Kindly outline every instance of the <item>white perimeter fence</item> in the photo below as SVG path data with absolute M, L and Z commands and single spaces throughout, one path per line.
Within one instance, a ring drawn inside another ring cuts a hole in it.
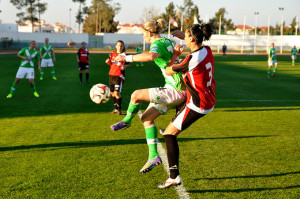
M 105 33 L 101 36 L 89 35 L 85 33 L 79 34 L 55 33 L 31 33 L 9 32 L 0 32 L 0 39 L 3 38 L 13 39 L 15 47 L 22 47 L 17 45 L 18 43 L 22 43 L 22 45 L 28 45 L 29 40 L 36 40 L 39 44 L 43 43 L 45 38 L 48 37 L 52 45 L 57 48 L 63 48 L 67 47 L 67 43 L 71 41 L 75 42 L 77 48 L 81 42 L 86 42 L 90 48 L 114 48 L 115 44 L 117 40 L 123 40 L 127 48 L 135 48 L 138 43 L 139 42 L 143 43 L 143 38 L 142 34 L 125 34 Z M 246 51 L 265 51 L 270 47 L 270 43 L 274 43 L 277 50 L 289 51 L 295 44 L 297 48 L 300 48 L 300 36 L 273 36 L 257 35 L 256 37 L 253 35 L 245 35 L 247 36 L 239 35 L 212 35 L 211 39 L 204 44 L 210 45 L 213 50 L 217 50 L 221 51 L 223 45 L 226 44 L 228 50 L 231 51 L 245 52 Z M 185 44 L 185 42 L 171 36 L 171 39 L 175 40 L 178 44 Z M 166 33 L 161 35 L 165 37 L 169 37 Z M 148 48 L 150 44 L 145 44 L 146 48 Z

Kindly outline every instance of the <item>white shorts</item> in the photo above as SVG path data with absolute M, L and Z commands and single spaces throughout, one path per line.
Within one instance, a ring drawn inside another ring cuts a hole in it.
M 20 67 L 19 68 L 17 72 L 16 77 L 16 78 L 23 79 L 26 77 L 26 79 L 34 79 L 34 68 Z
M 297 57 L 296 55 L 292 55 L 291 57 L 294 61 L 295 59 L 296 61 Z
M 268 64 L 269 66 L 276 65 L 277 65 L 277 60 L 268 60 Z
M 177 91 L 177 90 L 171 87 L 158 87 L 156 88 L 149 88 L 150 104 L 148 105 L 159 111 L 162 115 L 166 114 L 169 109 L 175 106 L 179 105 L 184 102 L 185 102 L 186 98 L 186 90 Z
M 50 59 L 42 59 L 41 63 L 41 67 L 53 67 L 54 65 L 53 61 L 50 57 Z

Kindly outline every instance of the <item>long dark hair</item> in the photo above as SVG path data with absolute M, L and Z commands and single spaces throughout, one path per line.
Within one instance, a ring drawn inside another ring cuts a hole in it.
M 191 36 L 192 36 L 196 39 L 196 43 L 198 44 L 202 44 L 203 41 L 208 41 L 210 38 L 213 32 L 213 31 L 210 25 L 208 24 L 195 24 L 188 27 L 188 30 Z
M 123 41 L 122 40 L 118 40 L 116 43 L 117 45 L 118 42 L 122 43 L 123 47 L 122 51 L 120 52 L 122 53 L 126 51 L 125 45 Z

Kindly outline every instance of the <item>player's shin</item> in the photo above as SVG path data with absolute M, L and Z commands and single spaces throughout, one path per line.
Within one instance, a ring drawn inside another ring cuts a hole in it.
M 16 88 L 16 83 L 14 81 L 13 83 L 10 90 L 10 93 L 12 96 Z
M 55 77 L 55 71 L 53 67 L 52 66 L 51 71 L 52 77 Z
M 43 68 L 41 68 L 40 75 L 41 80 L 44 76 L 45 69 Z
M 167 153 L 169 165 L 170 174 L 170 178 L 175 179 L 179 174 L 179 148 L 177 140 L 177 137 L 174 135 L 164 135 L 165 140 L 167 148 Z
M 147 143 L 149 150 L 149 154 L 148 159 L 153 159 L 157 157 L 158 156 L 157 147 L 158 139 L 157 137 L 158 133 L 156 125 L 152 125 L 154 126 L 145 127 L 145 130 Z
M 140 109 L 141 108 L 141 104 L 134 104 L 130 102 L 127 110 L 127 114 L 125 118 L 122 120 L 124 121 L 128 124 L 130 124 L 132 120 L 136 114 Z

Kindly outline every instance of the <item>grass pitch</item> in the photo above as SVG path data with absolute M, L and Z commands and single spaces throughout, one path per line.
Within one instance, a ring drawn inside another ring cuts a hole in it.
M 51 79 L 48 69 L 42 82 L 36 78 L 36 86 L 41 98 L 34 98 L 27 80 L 22 80 L 17 86 L 14 97 L 10 99 L 5 98 L 15 77 L 20 61 L 15 55 L 0 55 L 0 66 L 2 73 L 0 81 L 0 129 L 0 198 L 177 198 L 176 189 L 158 190 L 155 186 L 164 181 L 167 175 L 162 166 L 156 168 L 148 174 L 142 175 L 137 172 L 145 163 L 148 154 L 143 127 L 138 118 L 135 118 L 131 127 L 119 132 L 112 132 L 108 127 L 123 118 L 109 113 L 113 108 L 112 100 L 102 105 L 94 104 L 89 98 L 89 89 L 96 83 L 108 84 L 108 75 L 109 67 L 104 62 L 108 55 L 104 54 L 91 54 L 90 84 L 80 85 L 75 54 L 57 54 L 56 70 L 57 82 Z M 217 102 L 213 112 L 199 120 L 179 136 L 180 156 L 180 169 L 183 182 L 191 198 L 300 198 L 300 193 L 300 83 L 300 65 L 299 60 L 293 68 L 289 56 L 278 56 L 279 67 L 275 78 L 267 79 L 267 56 L 236 56 L 230 55 L 226 58 L 215 56 L 215 76 L 217 88 L 216 92 Z M 123 109 L 125 112 L 131 94 L 135 89 L 162 86 L 163 79 L 158 68 L 152 63 L 145 63 L 145 67 L 136 67 L 134 63 L 127 71 L 125 84 L 122 92 L 123 100 Z M 159 117 L 156 122 L 159 128 L 165 128 L 175 113 L 173 109 L 167 115 Z M 160 139 L 165 148 L 164 138 Z M 148 105 L 144 104 L 143 109 Z

